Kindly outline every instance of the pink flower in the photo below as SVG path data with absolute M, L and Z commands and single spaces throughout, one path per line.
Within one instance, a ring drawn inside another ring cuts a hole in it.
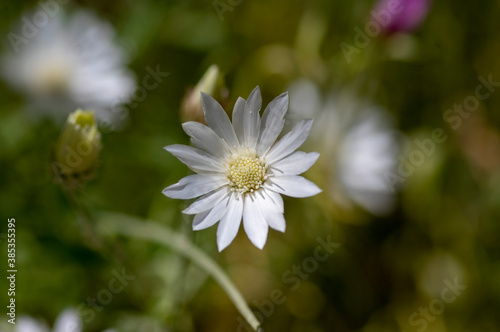
M 375 6 L 374 10 L 372 12 L 372 17 L 376 19 L 383 27 L 383 29 L 386 33 L 405 32 L 410 32 L 419 27 L 427 16 L 431 5 L 431 0 L 380 0 Z

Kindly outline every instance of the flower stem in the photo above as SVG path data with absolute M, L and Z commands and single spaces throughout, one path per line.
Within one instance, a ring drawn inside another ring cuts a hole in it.
M 164 225 L 160 225 L 150 221 L 145 221 L 127 215 L 112 213 L 105 213 L 100 216 L 98 226 L 98 230 L 103 234 L 119 234 L 146 240 L 163 245 L 172 249 L 191 260 L 206 272 L 213 277 L 218 284 L 222 287 L 234 304 L 240 313 L 254 330 L 261 332 L 260 323 L 255 316 L 239 291 L 223 270 L 206 254 L 194 245 L 184 236 L 173 231 Z
M 104 249 L 104 245 L 100 238 L 94 233 L 93 228 L 94 224 L 92 216 L 88 210 L 81 202 L 72 187 L 64 184 L 62 184 L 63 190 L 69 200 L 74 206 L 81 215 L 81 217 L 77 219 L 80 224 L 84 238 L 92 248 L 100 250 Z
M 84 239 L 91 248 L 100 252 L 104 256 L 108 256 L 112 259 L 123 265 L 126 265 L 126 261 L 123 249 L 118 244 L 107 244 L 96 234 L 95 229 L 96 222 L 91 213 L 80 200 L 76 194 L 74 188 L 63 184 L 62 187 L 67 197 L 81 215 L 78 220 L 82 229 L 82 232 Z

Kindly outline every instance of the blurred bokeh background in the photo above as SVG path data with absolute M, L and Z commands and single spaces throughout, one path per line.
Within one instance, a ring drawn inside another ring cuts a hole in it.
M 262 321 L 265 331 L 335 331 L 390 332 L 500 331 L 500 101 L 500 3 L 496 1 L 326 1 L 243 0 L 197 1 L 39 1 L 1 1 L 0 160 L 1 261 L 3 269 L 0 284 L 3 311 L 7 303 L 7 218 L 16 218 L 17 317 L 27 316 L 50 327 L 65 308 L 76 308 L 83 323 L 83 331 L 95 332 L 113 328 L 117 331 L 249 331 L 229 298 L 208 275 L 178 252 L 126 236 L 101 237 L 96 230 L 103 212 L 120 213 L 165 225 L 185 235 L 222 266 Z M 283 91 L 290 91 L 289 125 L 309 116 L 316 119 L 311 136 L 301 150 L 321 152 L 321 158 L 305 175 L 325 190 L 318 196 L 305 199 L 285 198 L 286 233 L 271 231 L 264 250 L 255 249 L 242 230 L 229 248 L 218 254 L 215 241 L 216 227 L 193 233 L 190 218 L 180 213 L 187 203 L 166 198 L 160 191 L 189 173 L 187 168 L 163 149 L 165 145 L 190 142 L 180 126 L 182 121 L 201 120 L 197 89 L 204 87 L 230 112 L 238 96 L 245 98 L 259 84 L 265 105 Z M 54 176 L 53 153 L 67 116 L 76 109 L 94 109 L 102 131 L 99 163 L 88 182 L 77 178 L 69 190 Z M 323 262 L 314 257 L 318 244 L 329 241 L 340 244 Z M 121 290 L 106 298 L 111 281 L 124 271 L 130 278 Z M 20 331 L 6 321 L 8 317 L 2 312 L 1 331 Z M 211 65 L 218 66 L 204 82 L 198 83 Z

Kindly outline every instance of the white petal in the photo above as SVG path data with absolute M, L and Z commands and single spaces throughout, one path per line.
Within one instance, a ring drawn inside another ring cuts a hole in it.
M 284 232 L 286 227 L 285 220 L 283 214 L 283 201 L 281 195 L 270 190 L 264 190 L 257 191 L 256 196 L 256 201 L 259 206 L 260 210 L 263 215 L 266 222 L 270 227 L 279 231 Z
M 205 119 L 209 127 L 223 139 L 224 139 L 230 148 L 232 149 L 235 147 L 239 146 L 239 143 L 233 127 L 226 113 L 222 107 L 214 98 L 207 94 L 201 91 L 201 100 L 202 106 L 204 111 Z
M 229 193 L 228 189 L 225 187 L 209 193 L 201 197 L 190 205 L 190 206 L 182 211 L 185 214 L 195 214 L 206 211 L 213 208 L 217 203 L 227 196 Z
M 223 140 L 210 128 L 198 122 L 190 121 L 182 124 L 184 131 L 191 137 L 191 141 L 194 146 L 208 152 L 212 155 L 218 158 L 223 159 L 228 153 L 227 146 Z
M 282 176 L 278 177 L 273 177 L 268 180 L 265 184 L 266 188 L 274 191 L 278 193 L 293 197 L 308 197 L 313 196 L 321 192 L 322 190 L 312 182 L 300 176 Z
M 266 222 L 270 227 L 284 233 L 286 227 L 285 218 L 283 215 L 283 199 L 280 194 L 274 192 L 274 191 L 263 189 L 265 190 L 260 190 L 255 193 L 255 201 L 260 211 Z
M 256 143 L 260 133 L 260 117 L 259 113 L 261 108 L 262 102 L 260 90 L 258 86 L 251 92 L 246 103 L 244 113 L 244 119 L 243 123 L 244 127 L 244 145 L 251 148 L 255 148 Z
M 320 154 L 316 152 L 307 153 L 300 151 L 298 151 L 293 153 L 289 156 L 270 166 L 276 176 L 285 175 L 297 175 L 302 173 L 308 170 L 318 159 Z
M 284 204 L 282 196 L 278 193 L 270 190 L 262 190 L 258 192 L 263 194 L 265 200 L 269 200 L 272 204 L 266 206 L 276 212 L 283 213 L 284 213 Z
M 266 156 L 266 163 L 272 164 L 291 154 L 293 152 L 305 141 L 310 132 L 313 121 L 311 118 L 307 120 L 303 120 L 299 122 L 294 126 L 292 130 L 283 137 L 271 148 L 269 152 Z
M 72 309 L 66 309 L 59 315 L 54 325 L 53 332 L 78 332 L 82 331 L 82 324 L 79 316 L 76 310 Z
M 235 132 L 238 138 L 240 144 L 243 145 L 244 143 L 244 113 L 246 105 L 246 100 L 240 97 L 239 97 L 236 102 L 233 109 L 232 120 Z
M 20 316 L 17 322 L 17 331 L 20 332 L 47 332 L 49 331 L 47 327 L 44 323 L 38 321 L 30 317 L 26 316 Z
M 272 212 L 268 212 L 270 213 L 265 214 L 265 219 L 268 225 L 272 228 L 276 230 L 281 232 L 285 232 L 286 228 L 286 222 L 283 213 Z
M 211 210 L 200 213 L 195 215 L 193 222 L 193 230 L 198 231 L 196 230 L 201 230 L 212 226 L 223 217 L 227 210 L 229 195 L 217 203 Z
M 266 243 L 268 232 L 268 225 L 265 220 L 263 213 L 255 195 L 251 194 L 247 194 L 245 198 L 243 214 L 243 225 L 246 233 L 250 240 L 257 248 L 262 249 Z
M 219 224 L 217 231 L 217 243 L 219 252 L 226 248 L 234 239 L 236 237 L 239 227 L 241 223 L 243 208 L 243 198 L 237 194 L 233 194 L 230 198 L 228 208 L 226 214 L 222 218 Z
M 217 159 L 211 155 L 199 149 L 188 146 L 177 144 L 164 147 L 164 149 L 171 153 L 191 169 L 196 172 L 201 172 L 205 171 L 212 172 L 223 172 L 224 170 L 221 161 Z
M 285 124 L 284 117 L 288 107 L 289 98 L 287 91 L 277 97 L 268 104 L 263 114 L 261 124 L 261 133 L 259 139 L 257 150 L 258 155 L 262 155 L 266 153 L 268 149 L 272 146 L 281 132 Z
M 268 194 L 274 194 L 280 197 L 281 199 L 281 196 L 277 193 L 270 190 L 266 190 L 264 187 L 262 190 L 259 190 L 255 192 L 257 204 L 259 205 L 260 209 L 264 215 L 269 212 L 283 212 L 281 209 L 280 201 L 275 198 L 276 197 L 272 197 Z
M 183 178 L 177 183 L 166 188 L 161 192 L 168 197 L 178 199 L 191 199 L 205 194 L 221 187 L 227 183 L 227 176 L 220 174 L 193 174 L 195 175 L 190 175 Z

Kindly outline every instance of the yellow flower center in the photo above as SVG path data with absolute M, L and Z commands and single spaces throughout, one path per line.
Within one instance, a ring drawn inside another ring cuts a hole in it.
M 233 188 L 233 190 L 241 192 L 241 193 L 252 192 L 259 189 L 267 178 L 266 173 L 267 167 L 264 162 L 253 153 L 239 155 L 233 155 L 227 163 L 227 169 L 226 173 L 228 177 L 230 184 Z

